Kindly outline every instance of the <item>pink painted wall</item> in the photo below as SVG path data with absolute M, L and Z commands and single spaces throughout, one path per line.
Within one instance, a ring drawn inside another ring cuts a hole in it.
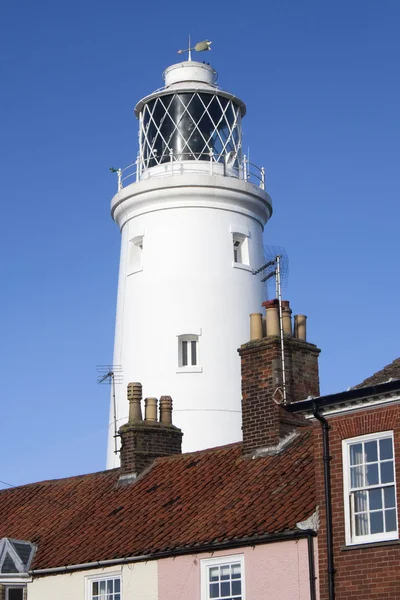
M 194 555 L 188 555 L 165 559 L 158 561 L 158 580 L 159 600 L 201 600 L 200 591 L 200 559 L 228 556 L 239 554 L 244 556 L 245 586 L 246 593 L 245 600 L 310 600 L 307 541 L 302 539 L 297 541 L 278 542 L 252 547 Z

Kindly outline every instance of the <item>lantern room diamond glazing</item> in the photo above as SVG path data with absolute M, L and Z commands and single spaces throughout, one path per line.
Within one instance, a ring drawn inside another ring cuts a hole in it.
M 164 95 L 154 98 L 144 105 L 140 117 L 140 161 L 142 170 L 171 161 L 199 160 L 203 161 L 210 160 L 227 164 L 232 168 L 238 169 L 241 158 L 241 110 L 239 106 L 226 97 L 205 92 L 184 92 Z

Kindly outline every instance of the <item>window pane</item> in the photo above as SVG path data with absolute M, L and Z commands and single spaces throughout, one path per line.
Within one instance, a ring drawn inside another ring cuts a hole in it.
M 106 582 L 107 581 L 103 580 L 99 582 L 100 588 L 100 593 L 103 592 L 105 592 L 106 588 Z
M 384 488 L 384 503 L 386 508 L 393 507 L 395 507 L 395 492 L 394 487 L 386 487 L 388 488 Z
M 94 595 L 98 595 L 99 591 L 98 590 L 98 583 L 99 582 L 95 581 L 93 582 L 92 583 L 92 594 Z
M 392 440 L 391 438 L 388 438 L 380 440 L 380 459 L 382 460 L 389 459 L 393 458 L 393 451 Z
M 186 341 L 182 341 L 182 366 L 187 366 L 188 364 L 188 347 L 187 349 L 188 342 Z
M 374 489 L 369 491 L 370 510 L 382 509 L 382 492 L 381 488 L 377 488 L 379 489 Z
M 390 461 L 389 462 L 385 462 L 380 464 L 381 470 L 381 482 L 384 483 L 389 483 L 394 481 L 393 463 L 394 462 Z
M 114 580 L 115 592 L 120 592 L 120 579 L 116 579 Z
M 229 579 L 230 575 L 230 565 L 223 565 L 225 566 L 221 566 L 221 580 L 225 580 Z
M 23 588 L 9 588 L 8 591 L 8 600 L 23 600 Z
M 235 595 L 240 595 L 241 593 L 241 581 L 234 580 L 233 582 L 232 580 L 232 594 Z
M 358 444 L 354 444 L 350 446 L 350 464 L 353 465 L 361 464 L 362 462 L 362 444 L 360 443 Z
M 376 485 L 379 483 L 378 468 L 378 464 L 376 463 L 374 464 L 370 464 L 366 466 L 365 471 L 365 485 Z
M 361 491 L 359 492 L 355 492 L 354 497 L 354 502 L 355 512 L 363 512 L 367 511 L 367 492 L 365 491 Z
M 241 574 L 241 567 L 240 563 L 236 563 L 231 566 L 232 575 L 232 579 L 236 578 L 240 578 Z
M 210 582 L 213 581 L 218 581 L 219 579 L 219 567 L 214 567 L 209 569 L 209 578 Z
M 191 364 L 193 365 L 197 365 L 197 342 L 195 341 L 191 341 Z
M 351 487 L 353 488 L 362 487 L 364 484 L 363 471 L 363 467 L 361 466 L 359 467 L 352 467 L 351 470 Z
M 363 535 L 367 535 L 368 533 L 368 517 L 367 513 L 362 513 L 355 516 L 355 520 L 356 534 L 358 536 Z
M 113 580 L 111 579 L 107 581 L 107 593 L 110 594 L 113 592 Z
M 372 441 L 370 442 L 366 442 L 365 445 L 365 457 L 366 455 L 365 461 L 368 462 L 375 462 L 378 460 L 377 445 L 377 441 Z
M 230 596 L 230 582 L 222 582 L 221 585 L 221 596 L 224 598 L 228 598 L 226 597 Z
M 370 513 L 371 533 L 372 534 L 374 534 L 379 533 L 384 531 L 383 524 L 383 511 L 378 511 L 380 512 L 376 512 Z
M 216 584 L 212 583 L 211 585 L 210 583 L 210 598 L 218 598 L 219 594 L 219 585 L 217 582 Z
M 385 530 L 388 531 L 396 531 L 396 511 L 394 510 L 386 510 L 385 513 Z

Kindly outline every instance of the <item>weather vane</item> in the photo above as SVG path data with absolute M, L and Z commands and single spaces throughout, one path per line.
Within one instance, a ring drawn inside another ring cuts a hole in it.
M 197 52 L 207 51 L 211 50 L 211 41 L 207 40 L 202 41 L 197 43 L 194 47 L 191 47 L 191 39 L 189 34 L 189 45 L 188 49 L 184 49 L 178 50 L 177 54 L 182 54 L 186 52 L 188 52 L 188 60 L 191 61 L 191 51 L 194 50 Z

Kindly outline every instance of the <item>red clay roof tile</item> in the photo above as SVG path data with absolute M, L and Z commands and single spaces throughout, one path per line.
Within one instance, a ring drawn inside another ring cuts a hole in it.
M 315 509 L 314 474 L 311 431 L 304 431 L 281 454 L 252 459 L 243 457 L 240 443 L 200 452 L 157 459 L 149 470 L 127 487 L 118 487 L 119 469 L 58 480 L 42 482 L 0 491 L 0 537 L 12 537 L 38 543 L 38 549 L 32 565 L 33 570 L 188 548 L 200 544 L 294 530 L 297 523 L 309 517 Z

